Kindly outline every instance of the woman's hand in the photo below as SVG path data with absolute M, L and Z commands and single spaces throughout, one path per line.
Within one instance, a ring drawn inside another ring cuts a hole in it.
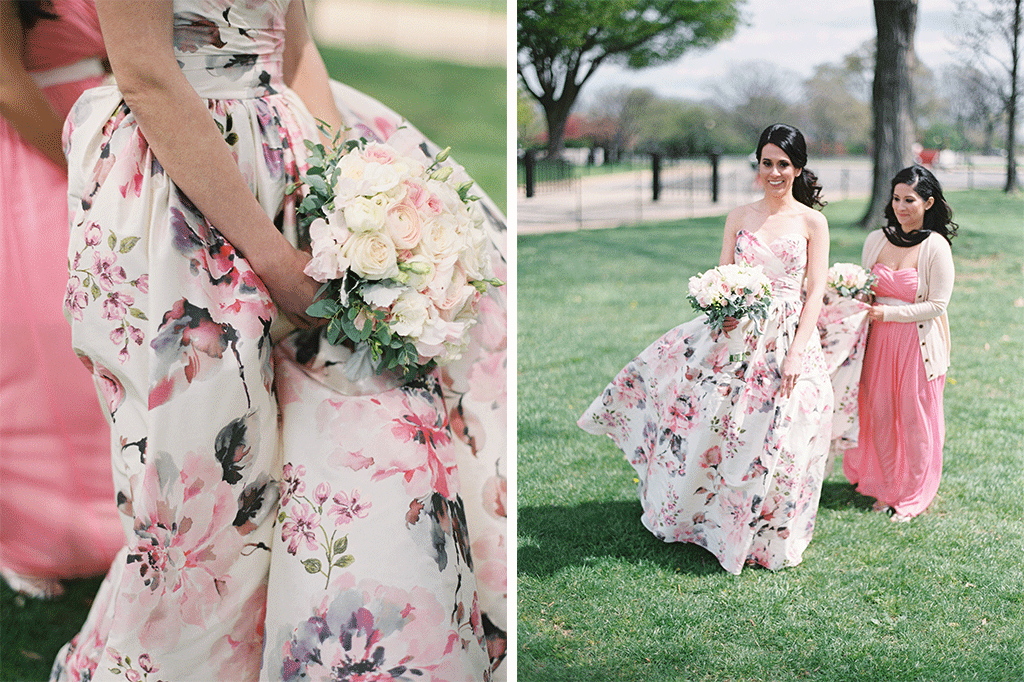
M 722 331 L 727 333 L 732 331 L 737 328 L 739 323 L 737 319 L 732 317 L 725 317 L 723 320 Z
M 783 397 L 790 397 L 794 389 L 803 367 L 802 351 L 796 349 L 791 347 L 784 360 L 782 367 L 782 383 L 780 387 L 780 392 Z
M 884 313 L 883 306 L 878 305 L 874 305 L 867 311 L 867 316 L 870 320 L 875 321 L 883 321 Z
M 252 265 L 267 288 L 271 297 L 282 313 L 295 325 L 300 328 L 308 328 L 316 326 L 315 319 L 306 314 L 306 310 L 314 301 L 320 285 L 304 273 L 303 269 L 311 257 L 304 252 L 292 248 L 287 252 L 281 254 L 259 267 Z

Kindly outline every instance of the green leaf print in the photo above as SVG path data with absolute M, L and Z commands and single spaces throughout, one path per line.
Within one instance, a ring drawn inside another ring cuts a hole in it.
M 136 236 L 130 236 L 125 238 L 121 241 L 121 245 L 119 249 L 120 253 L 125 254 L 132 250 L 140 238 Z
M 307 559 L 302 562 L 304 566 L 306 571 L 311 574 L 315 574 L 320 572 L 322 567 L 321 563 L 318 559 L 312 558 L 311 559 Z

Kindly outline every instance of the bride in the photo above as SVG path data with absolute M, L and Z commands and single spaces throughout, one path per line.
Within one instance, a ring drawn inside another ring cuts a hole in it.
M 504 656 L 504 510 L 505 308 L 501 290 L 484 299 L 468 351 L 460 362 L 410 385 L 384 375 L 351 386 L 337 379 L 344 349 L 321 347 L 306 312 L 319 286 L 302 272 L 310 256 L 298 247 L 295 186 L 307 165 L 304 141 L 318 138 L 314 117 L 368 139 L 385 139 L 402 120 L 363 94 L 330 82 L 307 28 L 302 0 L 236 3 L 231 0 L 98 0 L 96 5 L 117 85 L 95 88 L 79 99 L 66 124 L 71 215 L 70 274 L 65 304 L 75 350 L 92 372 L 111 428 L 114 481 L 125 541 L 80 633 L 57 656 L 51 679 L 278 680 L 390 675 L 394 679 L 486 680 Z M 495 276 L 504 279 L 504 219 L 484 198 Z M 282 314 L 301 329 L 277 344 L 271 330 Z
M 610 435 L 638 474 L 644 526 L 665 542 L 692 542 L 712 552 L 725 570 L 738 575 L 745 562 L 775 569 L 798 564 L 812 536 L 830 438 L 832 393 L 815 325 L 821 307 L 828 264 L 829 240 L 827 220 L 814 207 L 822 205 L 816 178 L 807 168 L 804 136 L 792 126 L 776 124 L 765 128 L 757 144 L 758 180 L 765 190 L 762 200 L 734 209 L 726 219 L 720 265 L 734 263 L 760 265 L 772 282 L 772 299 L 763 333 L 746 336 L 747 355 L 738 361 L 728 348 L 726 334 L 740 333 L 735 320 L 727 321 L 724 335 L 710 330 L 704 315 L 672 329 L 631 361 L 593 402 L 577 423 L 587 432 Z

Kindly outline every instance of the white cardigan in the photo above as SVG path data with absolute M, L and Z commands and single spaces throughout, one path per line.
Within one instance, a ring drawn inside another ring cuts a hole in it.
M 914 304 L 882 306 L 883 321 L 889 322 L 916 323 L 927 380 L 931 381 L 945 374 L 949 367 L 951 345 L 948 319 L 946 311 L 952 292 L 954 280 L 954 267 L 950 245 L 943 236 L 933 232 L 921 243 L 918 255 L 918 284 Z M 865 241 L 862 254 L 862 266 L 869 271 L 876 262 L 878 255 L 887 241 L 882 230 L 878 229 L 870 233 Z

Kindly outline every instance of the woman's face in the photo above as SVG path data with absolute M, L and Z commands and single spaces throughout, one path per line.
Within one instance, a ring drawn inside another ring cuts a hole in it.
M 897 220 L 904 232 L 911 232 L 922 228 L 926 211 L 934 204 L 934 197 L 925 200 L 910 186 L 900 182 L 893 188 L 892 208 Z
M 768 143 L 762 148 L 759 166 L 759 178 L 767 196 L 784 197 L 791 194 L 794 180 L 801 174 L 802 169 L 795 168 L 788 156 L 783 150 L 774 144 Z

